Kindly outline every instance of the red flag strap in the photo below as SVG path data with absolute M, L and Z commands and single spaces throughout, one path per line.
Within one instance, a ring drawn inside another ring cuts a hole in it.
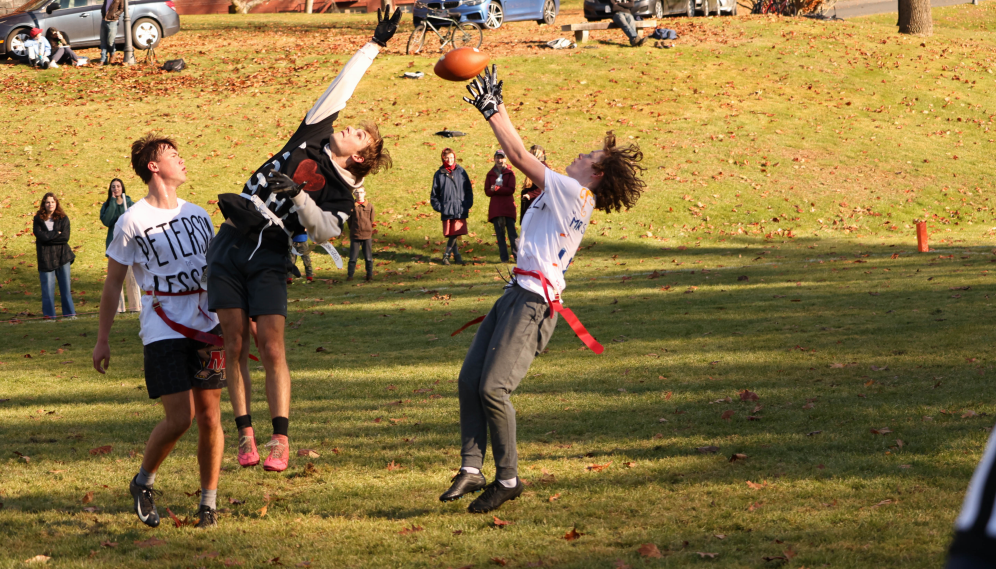
M 465 324 L 451 334 L 451 337 L 456 335 L 462 332 L 469 327 L 473 325 L 481 323 L 485 318 L 485 316 L 480 316 L 476 318 Z
M 207 293 L 202 288 L 194 291 L 187 291 L 175 293 L 168 293 L 152 291 L 145 291 L 146 295 L 153 296 L 153 308 L 156 313 L 169 328 L 189 339 L 199 341 L 212 346 L 224 346 L 224 341 L 222 337 L 212 333 L 196 330 L 174 321 L 167 316 L 159 301 L 158 296 L 186 296 L 203 293 Z M 250 354 L 249 358 L 255 361 L 259 361 L 257 357 Z
M 538 279 L 542 285 L 546 299 L 551 308 L 550 318 L 555 313 L 560 313 L 564 318 L 575 333 L 584 344 L 596 354 L 600 354 L 604 352 L 604 348 L 586 329 L 574 313 L 569 309 L 563 306 L 559 298 L 551 299 L 549 293 L 548 287 L 551 286 L 548 280 L 542 272 L 534 271 L 525 271 L 517 267 L 513 269 L 513 273 L 517 275 L 528 276 Z

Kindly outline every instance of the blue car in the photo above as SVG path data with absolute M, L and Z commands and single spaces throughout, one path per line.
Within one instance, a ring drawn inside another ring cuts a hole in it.
M 446 12 L 450 18 L 459 22 L 471 22 L 490 29 L 497 29 L 505 22 L 533 20 L 540 24 L 554 24 L 559 11 L 559 0 L 416 0 L 413 10 L 413 22 L 416 26 L 426 18 L 431 10 L 433 13 Z
M 100 45 L 99 35 L 101 15 L 100 10 L 102 2 L 98 0 L 29 0 L 11 13 L 0 16 L 0 59 L 15 58 L 26 61 L 27 56 L 24 43 L 31 28 L 47 29 L 54 26 L 64 35 L 74 48 L 96 47 Z M 129 9 L 132 25 L 133 46 L 137 49 L 156 48 L 163 38 L 177 33 L 180 29 L 180 21 L 173 0 L 131 0 Z M 115 43 L 121 47 L 124 43 L 123 14 L 119 22 Z

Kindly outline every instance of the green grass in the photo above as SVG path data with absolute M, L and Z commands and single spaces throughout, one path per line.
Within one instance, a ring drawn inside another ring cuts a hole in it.
M 96 218 L 110 177 L 122 176 L 134 197 L 142 194 L 127 162 L 128 142 L 154 128 L 176 136 L 190 171 L 180 196 L 208 207 L 217 193 L 238 190 L 246 175 L 281 144 L 369 28 L 369 16 L 184 17 L 185 32 L 164 42 L 160 56 L 185 58 L 192 68 L 177 76 L 117 68 L 36 73 L 20 66 L 0 69 L 4 115 L 0 120 L 0 312 L 9 320 L 0 354 L 0 567 L 14 567 L 41 553 L 56 567 L 131 567 L 147 561 L 166 567 L 283 566 L 396 567 L 532 566 L 599 567 L 771 566 L 762 559 L 792 551 L 791 567 L 938 567 L 965 489 L 995 414 L 990 326 L 992 207 L 993 36 L 989 30 L 996 4 L 935 9 L 935 37 L 897 37 L 890 16 L 840 23 L 768 18 L 669 19 L 683 37 L 672 50 L 622 48 L 620 34 L 596 33 L 592 48 L 566 53 L 539 51 L 527 42 L 557 37 L 557 30 L 519 23 L 486 36 L 516 109 L 512 115 L 529 143 L 544 144 L 560 169 L 610 128 L 646 150 L 648 192 L 633 211 L 596 217 L 568 279 L 567 302 L 608 350 L 595 357 L 562 325 L 515 395 L 525 496 L 496 512 L 508 527 L 437 501 L 459 459 L 455 381 L 472 333 L 448 334 L 491 306 L 501 289 L 483 194 L 473 208 L 466 267 L 440 267 L 439 219 L 424 203 L 440 149 L 451 144 L 479 187 L 496 143 L 457 85 L 398 79 L 404 70 L 430 71 L 435 56 L 381 55 L 343 114 L 343 124 L 378 119 L 397 167 L 368 181 L 368 195 L 379 211 L 374 284 L 345 284 L 326 256 L 317 257 L 319 283 L 292 287 L 288 353 L 294 384 L 291 431 L 294 449 L 314 449 L 320 458 L 293 457 L 290 470 L 278 475 L 237 468 L 231 412 L 223 402 L 228 442 L 220 491 L 224 512 L 217 531 L 142 526 L 131 513 L 125 488 L 161 409 L 145 395 L 137 318 L 119 317 L 111 337 L 112 367 L 101 377 L 89 365 L 97 320 L 41 324 L 30 220 L 43 192 L 57 191 L 73 221 L 75 296 L 79 312 L 95 312 L 102 282 L 104 229 Z M 195 436 L 187 434 L 160 471 L 161 504 L 183 518 L 196 510 Z M 912 227 L 915 219 L 929 219 L 935 252 L 917 255 Z M 255 371 L 254 412 L 266 433 L 262 373 Z M 445 126 L 470 134 L 450 141 L 431 136 Z M 654 543 L 664 556 L 645 559 L 637 548 Z M 744 389 L 758 393 L 759 401 L 739 401 Z M 572 542 L 562 537 L 574 527 L 584 535 Z

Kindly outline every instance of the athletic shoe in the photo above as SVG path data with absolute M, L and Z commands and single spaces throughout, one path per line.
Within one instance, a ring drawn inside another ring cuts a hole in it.
M 647 41 L 648 37 L 637 37 L 639 38 L 634 38 L 630 40 L 630 43 L 631 47 L 640 47 Z
M 244 430 L 244 434 L 240 438 L 238 450 L 238 461 L 241 467 L 246 467 L 254 466 L 259 463 L 260 459 L 257 449 L 253 429 L 250 427 Z
M 314 279 L 313 278 L 312 276 L 307 276 L 306 279 L 306 283 L 308 283 L 308 284 L 312 283 Z
M 440 501 L 447 502 L 455 500 L 467 494 L 479 491 L 487 486 L 487 482 L 485 477 L 479 473 L 472 473 L 462 470 L 457 475 L 453 477 L 451 487 L 439 497 Z
M 48 66 L 49 69 L 55 69 L 59 68 L 59 66 L 56 62 L 52 61 L 54 62 L 50 62 Z
M 448 256 L 443 258 L 442 263 L 444 265 L 450 265 L 450 262 Z
M 517 499 L 522 493 L 525 487 L 517 476 L 516 481 L 516 486 L 512 488 L 507 488 L 500 483 L 497 479 L 485 488 L 483 493 L 469 505 L 468 510 L 471 513 L 484 513 L 492 511 L 500 507 L 504 502 Z
M 134 508 L 136 513 L 141 521 L 148 526 L 152 527 L 156 527 L 160 524 L 160 519 L 155 506 L 155 495 L 161 495 L 161 493 L 148 486 L 144 486 L 137 484 L 137 474 L 131 482 L 129 489 L 134 501 Z
M 271 441 L 264 446 L 270 448 L 269 456 L 264 462 L 264 470 L 268 471 L 279 472 L 286 470 L 288 466 L 289 456 L 289 450 L 288 437 L 283 435 L 272 435 Z
M 200 505 L 198 513 L 199 520 L 195 525 L 196 528 L 204 529 L 217 527 L 217 511 L 206 505 Z

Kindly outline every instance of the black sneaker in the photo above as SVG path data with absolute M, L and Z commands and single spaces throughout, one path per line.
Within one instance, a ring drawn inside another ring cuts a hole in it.
M 198 513 L 199 519 L 195 526 L 197 528 L 205 529 L 215 527 L 217 527 L 217 510 L 213 509 L 206 505 L 200 505 Z
M 486 478 L 482 475 L 478 473 L 472 473 L 462 470 L 452 479 L 451 487 L 444 493 L 440 497 L 440 501 L 446 502 L 456 500 L 466 494 L 476 492 L 487 486 Z
M 647 41 L 648 37 L 637 37 L 639 38 L 634 38 L 630 40 L 630 43 L 631 47 L 640 47 Z
M 524 490 L 524 486 L 518 476 L 516 479 L 516 486 L 512 488 L 507 488 L 500 483 L 497 479 L 486 487 L 483 493 L 469 505 L 468 510 L 471 513 L 485 513 L 499 508 L 504 502 L 518 498 Z
M 142 522 L 148 526 L 152 527 L 156 527 L 160 524 L 160 519 L 155 506 L 155 496 L 161 494 L 150 487 L 140 485 L 136 482 L 137 474 L 131 482 L 129 488 L 134 501 L 134 508 L 137 515 Z

